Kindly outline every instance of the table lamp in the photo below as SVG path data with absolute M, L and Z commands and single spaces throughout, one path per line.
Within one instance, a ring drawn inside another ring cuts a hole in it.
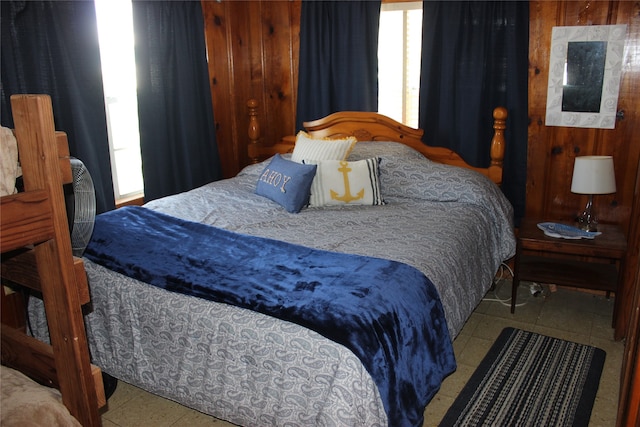
M 586 231 L 597 231 L 597 218 L 593 210 L 593 195 L 598 194 L 610 194 L 616 192 L 616 187 L 613 160 L 612 156 L 580 156 L 575 158 L 571 188 L 571 192 L 579 194 L 585 194 L 589 195 L 588 201 L 584 210 L 576 219 L 578 227 Z

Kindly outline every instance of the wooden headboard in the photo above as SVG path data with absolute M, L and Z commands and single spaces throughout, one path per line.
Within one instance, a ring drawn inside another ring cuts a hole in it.
M 448 148 L 428 146 L 422 142 L 423 130 L 412 128 L 381 114 L 370 112 L 354 112 L 346 111 L 334 113 L 320 119 L 303 123 L 304 128 L 311 136 L 319 138 L 339 138 L 349 136 L 354 136 L 360 141 L 393 141 L 405 144 L 421 152 L 428 158 L 434 161 L 475 170 L 490 178 L 496 184 L 501 185 L 503 173 L 503 163 L 505 147 L 504 130 L 506 126 L 507 110 L 503 107 L 496 107 L 493 112 L 494 124 L 493 122 L 494 135 L 490 142 L 491 146 L 490 152 L 491 162 L 488 168 L 480 168 L 471 166 L 458 154 Z M 247 104 L 249 111 L 249 139 L 248 154 L 252 162 L 257 162 L 276 153 L 284 153 L 291 152 L 295 144 L 295 135 L 285 137 L 280 141 L 270 146 L 260 145 L 260 127 L 257 118 L 257 101 L 251 99 Z

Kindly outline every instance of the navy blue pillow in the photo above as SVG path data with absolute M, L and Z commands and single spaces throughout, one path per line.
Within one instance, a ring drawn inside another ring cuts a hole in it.
M 256 194 L 266 197 L 283 206 L 288 212 L 297 213 L 308 204 L 310 195 L 310 188 L 315 175 L 317 166 L 297 163 L 283 158 L 277 153 L 269 164 L 263 171 L 258 180 L 256 190 Z

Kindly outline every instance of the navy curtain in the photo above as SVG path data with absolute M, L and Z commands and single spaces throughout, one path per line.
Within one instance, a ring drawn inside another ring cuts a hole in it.
M 92 177 L 96 191 L 97 212 L 113 209 L 115 205 L 111 172 L 97 26 L 94 3 L 90 1 L 1 1 L 1 8 L 1 121 L 3 126 L 14 127 L 10 109 L 10 95 L 20 93 L 47 94 L 51 97 L 56 129 L 67 133 L 71 155 L 81 160 L 86 166 Z
M 492 109 L 498 105 L 508 108 L 506 139 L 505 167 L 502 190 L 514 206 L 516 225 L 524 215 L 527 157 L 528 100 L 528 51 L 529 3 L 524 1 L 423 1 L 423 29 L 419 124 L 425 131 L 424 143 L 448 147 L 460 153 L 467 162 L 474 166 L 485 167 L 489 164 L 489 142 L 492 136 Z
M 135 52 L 137 72 L 139 121 L 145 195 L 145 201 L 188 190 L 221 178 L 221 171 L 217 148 L 207 65 L 202 9 L 200 1 L 133 1 L 134 32 L 136 41 Z
M 331 113 L 344 110 L 357 111 L 377 111 L 378 106 L 377 59 L 380 1 L 303 1 L 301 9 L 299 74 L 296 122 L 296 129 L 302 129 L 302 122 L 321 118 Z

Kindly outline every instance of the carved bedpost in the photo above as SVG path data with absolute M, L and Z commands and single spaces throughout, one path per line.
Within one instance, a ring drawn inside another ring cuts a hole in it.
M 258 163 L 260 160 L 260 149 L 259 145 L 260 135 L 260 126 L 257 117 L 258 102 L 254 99 L 250 99 L 247 103 L 249 119 L 248 135 L 249 139 L 248 150 L 248 156 L 251 163 Z
M 494 124 L 494 135 L 492 139 L 490 152 L 491 162 L 489 169 L 490 178 L 500 184 L 502 183 L 503 164 L 505 148 L 505 142 L 504 131 L 506 128 L 507 110 L 503 107 L 496 107 L 493 112 Z M 496 178 L 499 174 L 499 180 L 494 179 L 494 173 Z

